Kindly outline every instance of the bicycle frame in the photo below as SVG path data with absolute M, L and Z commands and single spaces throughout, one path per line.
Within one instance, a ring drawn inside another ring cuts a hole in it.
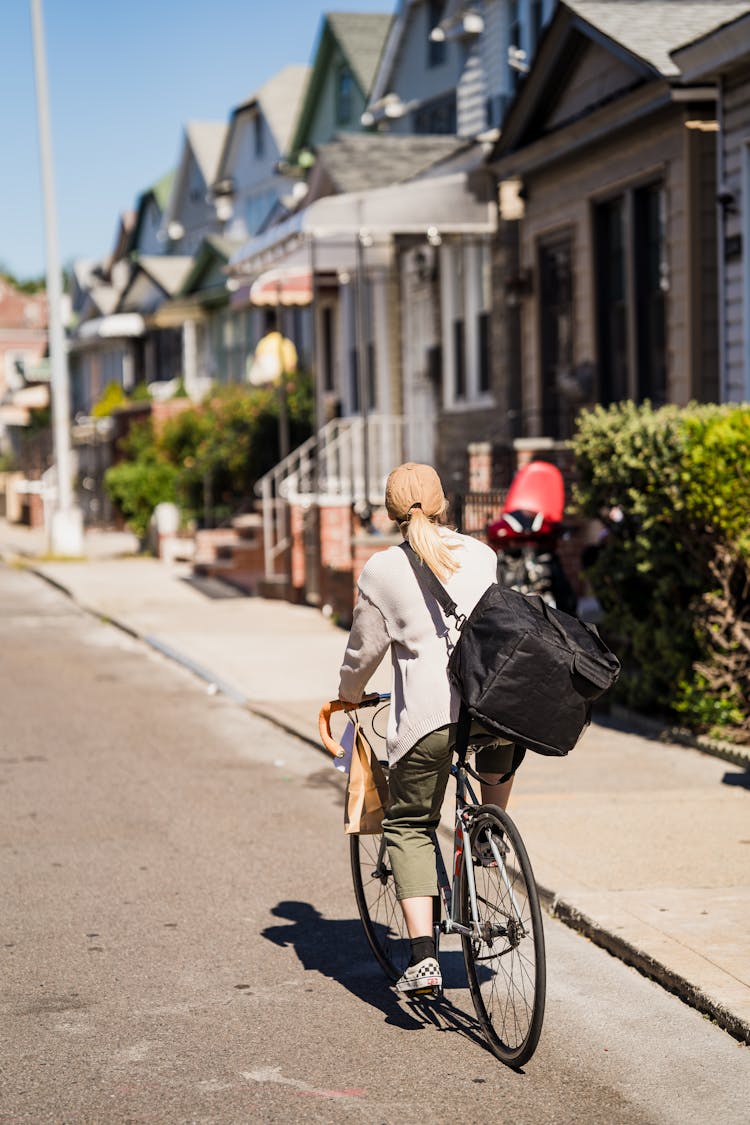
M 494 936 L 507 936 L 507 927 L 490 927 L 489 932 L 481 928 L 473 863 L 466 862 L 471 922 L 467 926 L 458 917 L 458 887 L 465 844 L 472 820 L 481 805 L 469 780 L 465 760 L 451 763 L 451 774 L 456 782 L 456 807 L 454 823 L 453 862 L 452 877 L 449 881 L 436 833 L 432 832 L 435 851 L 439 894 L 443 907 L 443 919 L 436 927 L 436 939 L 442 933 L 466 936 L 474 935 L 490 944 Z M 339 701 L 332 701 L 321 708 L 319 723 L 321 741 L 335 757 L 343 756 L 343 748 L 331 737 L 330 720 L 332 712 L 350 709 Z M 522 915 L 509 878 L 503 857 L 490 834 L 488 841 L 497 869 L 508 892 L 519 927 L 518 936 L 524 936 L 525 932 L 522 921 Z M 384 839 L 382 840 L 373 876 L 385 884 L 390 875 Z M 390 693 L 372 693 L 361 700 L 356 707 L 372 707 L 390 701 Z
M 456 809 L 455 813 L 452 880 L 449 880 L 436 834 L 434 836 L 439 893 L 444 906 L 444 916 L 439 926 L 439 931 L 446 934 L 454 933 L 466 936 L 474 934 L 490 942 L 493 936 L 506 936 L 507 927 L 498 927 L 496 933 L 482 933 L 480 927 L 474 866 L 470 861 L 466 863 L 471 922 L 468 926 L 460 921 L 458 915 L 458 888 L 464 849 L 473 816 L 481 806 L 471 785 L 464 762 L 451 764 L 451 774 L 456 780 Z M 491 836 L 489 843 L 495 863 L 508 892 L 522 933 L 521 912 L 508 877 L 504 860 Z

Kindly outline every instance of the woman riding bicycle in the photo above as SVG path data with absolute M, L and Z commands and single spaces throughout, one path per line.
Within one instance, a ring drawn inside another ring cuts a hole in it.
M 433 897 L 438 893 L 432 832 L 437 828 L 450 769 L 461 699 L 447 676 L 448 657 L 458 635 L 435 600 L 416 576 L 403 549 L 394 546 L 369 558 L 358 581 L 358 598 L 340 676 L 339 698 L 349 706 L 361 701 L 368 681 L 388 651 L 391 655 L 393 679 L 387 734 L 390 800 L 383 826 L 392 871 L 411 944 L 411 961 L 395 988 L 406 993 L 442 985 L 433 932 Z M 496 580 L 497 556 L 488 545 L 443 526 L 447 504 L 437 472 L 428 465 L 406 463 L 391 471 L 386 486 L 386 509 L 419 559 L 438 576 L 463 614 L 468 615 L 487 588 Z M 513 779 L 498 783 L 512 769 L 513 746 L 495 743 L 477 753 L 477 767 L 483 776 L 482 800 L 505 809 Z M 484 732 L 475 724 L 471 737 Z

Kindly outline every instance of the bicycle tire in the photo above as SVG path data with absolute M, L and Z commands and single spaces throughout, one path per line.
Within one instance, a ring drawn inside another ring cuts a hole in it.
M 410 961 L 411 947 L 402 911 L 396 896 L 395 885 L 382 835 L 350 835 L 350 858 L 355 897 L 360 917 L 369 946 L 387 977 L 394 983 L 402 974 Z
M 503 1062 L 518 1069 L 533 1056 L 541 1034 L 546 998 L 546 963 L 543 927 L 538 895 L 529 858 L 519 832 L 509 815 L 494 805 L 482 805 L 473 816 L 468 848 L 464 849 L 459 886 L 461 922 L 469 926 L 471 918 L 467 864 L 472 862 L 476 884 L 480 934 L 462 935 L 462 945 L 470 992 L 476 1013 L 489 1048 Z M 478 845 L 485 841 L 488 828 L 501 834 L 505 852 L 503 863 L 507 885 L 498 866 L 474 862 Z M 481 926 L 493 926 L 493 932 L 481 933 Z

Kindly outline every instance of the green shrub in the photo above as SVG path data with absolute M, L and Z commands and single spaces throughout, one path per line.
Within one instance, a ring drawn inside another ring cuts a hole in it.
M 181 412 L 166 423 L 159 440 L 162 454 L 179 469 L 178 488 L 179 502 L 187 514 L 198 517 L 207 507 L 217 516 L 229 515 L 251 499 L 256 481 L 279 461 L 278 430 L 278 393 L 271 387 L 251 388 L 233 384 L 217 388 L 200 406 Z M 298 373 L 288 379 L 288 409 L 292 448 L 306 439 L 311 431 L 313 402 L 310 376 Z
M 105 388 L 100 398 L 92 407 L 91 412 L 93 417 L 107 417 L 111 415 L 114 410 L 127 404 L 129 400 L 123 388 L 120 384 L 111 381 Z
M 742 728 L 749 708 L 748 662 L 742 659 L 748 596 L 742 578 L 750 552 L 748 517 L 750 510 L 750 408 L 710 405 L 654 408 L 627 402 L 581 414 L 574 441 L 578 478 L 575 500 L 584 515 L 601 518 L 609 530 L 606 545 L 588 575 L 606 613 L 605 632 L 624 664 L 618 692 L 626 704 L 643 710 L 677 715 L 697 729 Z
M 230 516 L 252 499 L 255 482 L 279 461 L 278 392 L 272 387 L 256 388 L 231 385 L 216 388 L 202 404 L 184 410 L 167 421 L 156 436 L 150 422 L 133 425 L 120 447 L 125 460 L 107 472 L 105 483 L 109 493 L 137 535 L 144 537 L 154 505 L 165 500 L 177 502 L 186 518 L 199 518 L 207 513 L 214 520 Z M 313 399 L 311 377 L 303 372 L 288 377 L 287 398 L 292 448 L 307 439 L 312 429 Z
M 143 542 L 147 537 L 150 519 L 158 503 L 176 500 L 177 469 L 160 454 L 150 421 L 133 426 L 120 445 L 125 459 L 108 469 L 105 475 L 105 487 L 110 498 L 120 511 L 132 531 Z

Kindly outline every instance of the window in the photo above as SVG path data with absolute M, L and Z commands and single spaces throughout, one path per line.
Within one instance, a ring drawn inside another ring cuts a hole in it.
M 508 54 L 510 58 L 513 53 L 522 51 L 522 32 L 520 10 L 520 0 L 514 0 L 510 3 Z M 510 88 L 513 92 L 517 87 L 522 73 L 517 66 L 509 66 L 510 74 Z
M 571 236 L 566 234 L 542 243 L 539 249 L 541 366 L 541 421 L 544 435 L 556 438 L 569 437 L 571 430 L 571 419 L 561 394 L 561 379 L 570 373 L 573 360 L 572 244 Z
M 413 129 L 416 134 L 455 134 L 457 130 L 457 109 L 456 94 L 454 90 L 449 94 L 425 103 L 416 110 L 413 117 Z
M 543 5 L 542 0 L 531 0 L 530 13 L 530 38 L 531 54 L 535 51 L 541 34 L 543 23 Z
M 334 374 L 334 311 L 332 306 L 327 305 L 322 308 L 321 319 L 321 342 L 323 373 L 323 388 L 325 392 L 331 392 L 335 389 Z
M 466 368 L 465 345 L 465 326 L 463 318 L 453 320 L 453 349 L 454 371 L 454 394 L 456 401 L 462 401 L 466 399 Z
M 599 398 L 605 404 L 631 398 L 638 402 L 649 398 L 655 405 L 664 404 L 667 392 L 665 295 L 668 285 L 664 230 L 665 203 L 663 186 L 658 182 L 635 188 L 596 206 L 594 214 L 599 382 Z
M 597 264 L 598 342 L 600 377 L 600 399 L 605 404 L 619 401 L 628 396 L 629 373 L 628 367 L 627 288 L 625 245 L 625 198 L 621 196 L 598 206 L 595 213 L 595 231 Z
M 264 133 L 264 124 L 262 116 L 256 113 L 253 120 L 254 153 L 256 158 L 262 157 L 264 153 L 265 138 Z
M 477 390 L 480 395 L 487 394 L 490 390 L 491 377 L 490 366 L 490 319 L 491 297 L 491 260 L 490 249 L 487 243 L 483 242 L 476 247 L 474 261 L 476 273 L 476 289 L 478 304 L 478 311 L 476 315 L 477 381 Z
M 637 393 L 639 401 L 648 398 L 657 405 L 666 403 L 666 321 L 665 294 L 668 288 L 664 233 L 665 219 L 665 201 L 663 188 L 657 184 L 637 189 L 633 194 L 634 247 L 634 276 L 636 283 L 637 365 Z
M 444 0 L 429 0 L 426 6 L 427 14 L 427 67 L 431 69 L 445 63 L 447 55 L 447 45 L 444 39 L 440 40 L 434 40 L 430 37 L 433 29 L 437 28 L 443 18 L 445 5 Z
M 354 115 L 355 85 L 353 76 L 348 67 L 342 65 L 337 72 L 336 83 L 336 101 L 335 112 L 337 125 L 347 125 L 353 123 Z
M 490 403 L 491 383 L 491 247 L 489 241 L 478 239 L 455 239 L 444 242 L 440 251 L 440 275 L 442 346 L 433 357 L 433 378 L 440 379 L 444 368 L 444 403 L 446 407 L 459 409 L 485 407 Z

